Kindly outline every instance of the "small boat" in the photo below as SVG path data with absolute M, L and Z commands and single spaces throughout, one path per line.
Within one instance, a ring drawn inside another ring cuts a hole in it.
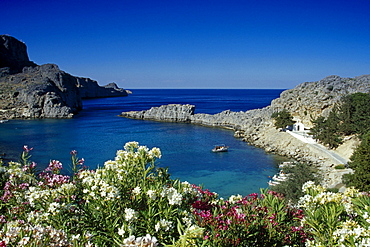
M 227 152 L 229 147 L 223 144 L 219 145 L 215 145 L 215 146 L 212 150 L 212 152 Z

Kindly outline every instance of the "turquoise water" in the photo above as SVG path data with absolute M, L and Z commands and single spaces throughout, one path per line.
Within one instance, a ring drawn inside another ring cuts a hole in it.
M 277 170 L 276 165 L 283 158 L 265 152 L 233 137 L 233 131 L 228 130 L 181 123 L 170 123 L 136 120 L 117 117 L 123 111 L 140 110 L 169 103 L 196 104 L 196 113 L 217 113 L 223 110 L 242 111 L 263 107 L 269 105 L 272 99 L 277 98 L 282 90 L 151 90 L 132 90 L 133 94 L 128 97 L 84 100 L 84 110 L 73 119 L 21 120 L 12 120 L 0 125 L 0 153 L 6 152 L 8 159 L 16 160 L 22 150 L 23 145 L 34 147 L 32 159 L 43 169 L 51 159 L 61 160 L 68 174 L 69 158 L 69 151 L 78 150 L 78 157 L 85 159 L 87 165 L 92 169 L 103 165 L 105 161 L 114 158 L 116 150 L 121 149 L 127 141 L 136 141 L 150 148 L 159 147 L 162 152 L 162 158 L 157 161 L 159 166 L 168 167 L 172 177 L 198 184 L 202 184 L 207 188 L 225 197 L 235 194 L 247 195 L 267 186 L 268 176 L 272 176 Z M 226 144 L 231 147 L 228 153 L 212 153 L 211 150 L 215 144 Z

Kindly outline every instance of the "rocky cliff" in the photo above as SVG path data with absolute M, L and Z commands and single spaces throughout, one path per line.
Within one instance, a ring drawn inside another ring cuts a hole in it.
M 282 92 L 279 98 L 272 101 L 271 106 L 274 110 L 278 110 L 285 109 L 289 110 L 294 117 L 301 120 L 306 126 L 312 126 L 311 119 L 315 119 L 319 116 L 327 116 L 335 104 L 340 100 L 343 95 L 351 94 L 357 92 L 370 93 L 370 75 L 363 75 L 352 78 L 342 78 L 338 76 L 329 76 L 317 82 L 305 82 L 292 89 Z
M 103 87 L 99 86 L 97 82 L 88 78 L 75 77 L 59 69 L 57 65 L 53 64 L 47 64 L 39 66 L 29 60 L 26 45 L 14 38 L 6 35 L 0 35 L 0 119 L 29 118 L 70 118 L 82 109 L 82 99 L 87 98 L 127 96 L 126 90 L 119 88 L 115 83 L 111 83 Z
M 319 164 L 325 175 L 325 181 L 327 186 L 334 187 L 341 183 L 339 176 L 332 176 L 340 171 L 333 171 L 332 165 L 341 163 L 343 161 L 333 158 L 334 150 L 326 150 L 321 147 L 304 142 L 285 132 L 277 130 L 274 126 L 274 121 L 271 117 L 272 113 L 286 108 L 296 119 L 300 119 L 308 126 L 312 125 L 311 120 L 319 116 L 326 116 L 337 102 L 344 96 L 350 93 L 361 92 L 367 93 L 370 92 L 370 75 L 364 75 L 353 78 L 342 78 L 338 76 L 330 76 L 316 82 L 306 82 L 299 85 L 293 89 L 287 90 L 281 93 L 280 97 L 272 101 L 271 105 L 261 109 L 257 109 L 244 112 L 234 112 L 227 110 L 217 114 L 212 115 L 208 114 L 199 114 L 189 113 L 188 108 L 180 105 L 162 106 L 152 110 L 136 112 L 124 112 L 120 115 L 124 117 L 157 120 L 165 121 L 169 117 L 173 123 L 174 119 L 169 116 L 177 115 L 186 116 L 187 122 L 209 126 L 216 126 L 235 130 L 235 136 L 241 138 L 245 141 L 255 146 L 262 148 L 267 151 L 290 157 L 303 162 L 310 162 L 314 164 Z M 346 149 L 352 149 L 356 146 L 356 142 L 352 141 L 352 146 L 347 146 Z M 347 150 L 344 158 L 348 159 L 351 153 Z M 148 118 L 147 112 L 156 112 Z
M 5 35 L 0 35 L 0 68 L 9 67 L 9 72 L 13 73 L 17 73 L 22 71 L 23 67 L 37 66 L 36 64 L 29 60 L 27 52 L 27 48 L 24 43 L 19 41 L 13 37 Z

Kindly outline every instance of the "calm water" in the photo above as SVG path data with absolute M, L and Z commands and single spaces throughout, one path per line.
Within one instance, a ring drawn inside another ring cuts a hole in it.
M 158 160 L 158 165 L 168 167 L 172 177 L 198 184 L 202 184 L 207 188 L 225 197 L 235 194 L 247 195 L 267 186 L 268 176 L 272 176 L 276 171 L 276 164 L 283 159 L 277 156 L 266 154 L 263 150 L 255 148 L 233 137 L 233 131 L 222 129 L 187 124 L 146 121 L 122 118 L 117 116 L 123 111 L 140 110 L 171 103 L 192 104 L 196 105 L 196 113 L 205 113 L 214 114 L 224 110 L 241 111 L 264 107 L 270 104 L 271 100 L 278 97 L 282 90 L 250 90 L 162 89 L 151 89 L 133 90 L 133 94 L 127 97 L 84 100 L 84 110 L 73 119 L 37 120 L 12 120 L 0 125 L 0 153 L 6 152 L 8 158 L 16 160 L 22 150 L 23 145 L 34 147 L 32 159 L 42 168 L 46 166 L 50 159 L 60 160 L 67 169 L 70 163 L 69 152 L 74 149 L 78 151 L 78 157 L 85 159 L 87 165 L 92 168 L 103 165 L 105 161 L 114 158 L 116 150 L 121 149 L 127 141 L 136 141 L 151 148 L 158 147 L 162 150 L 162 159 Z M 210 151 L 215 144 L 226 144 L 231 147 L 228 153 L 214 153 Z

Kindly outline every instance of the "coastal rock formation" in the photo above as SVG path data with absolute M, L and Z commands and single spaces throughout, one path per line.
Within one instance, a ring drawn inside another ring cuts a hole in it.
M 308 162 L 319 165 L 324 174 L 326 186 L 333 187 L 341 183 L 339 176 L 333 176 L 334 171 L 333 164 L 339 164 L 343 161 L 333 158 L 334 150 L 325 150 L 325 148 L 315 145 L 303 142 L 286 132 L 277 130 L 274 126 L 274 121 L 271 117 L 272 113 L 286 109 L 297 119 L 299 119 L 308 126 L 312 125 L 311 120 L 321 116 L 327 116 L 334 105 L 344 96 L 350 93 L 361 92 L 367 93 L 370 92 L 370 75 L 364 75 L 353 78 L 342 78 L 338 76 L 329 76 L 317 82 L 306 82 L 299 85 L 293 89 L 287 90 L 281 93 L 280 97 L 272 101 L 271 105 L 261 109 L 257 109 L 244 112 L 234 112 L 227 110 L 217 114 L 212 115 L 208 114 L 192 114 L 186 117 L 190 123 L 227 128 L 235 130 L 235 136 L 241 138 L 252 145 L 262 148 L 268 152 L 272 152 L 304 162 Z M 162 121 L 168 118 L 173 122 L 173 120 L 167 113 L 176 114 L 168 109 L 182 109 L 182 105 L 170 106 L 163 106 L 155 108 L 155 113 L 148 118 L 143 112 L 150 112 L 153 108 L 147 111 L 137 112 L 123 112 L 121 116 L 133 118 L 160 120 Z M 350 157 L 350 152 L 347 152 L 346 158 Z M 350 171 L 340 171 L 341 173 Z M 337 150 L 341 150 L 340 146 Z
M 158 107 L 153 107 L 148 110 L 139 111 L 123 112 L 120 116 L 138 119 L 154 120 L 158 121 L 175 122 L 190 122 L 190 117 L 194 114 L 195 106 L 187 104 L 188 105 L 173 104 L 165 105 Z
M 316 82 L 306 82 L 299 85 L 292 89 L 282 92 L 279 98 L 272 101 L 271 106 L 276 111 L 286 109 L 290 111 L 293 117 L 300 120 L 307 126 L 312 126 L 311 120 L 321 116 L 328 116 L 329 113 L 334 105 L 345 95 L 357 92 L 370 93 L 370 75 L 364 75 L 352 78 L 343 78 L 333 75 Z
M 29 60 L 26 45 L 14 38 L 6 35 L 0 35 L 0 119 L 29 118 L 70 118 L 82 109 L 82 98 L 89 98 L 123 96 L 128 96 L 127 92 L 123 89 L 119 88 L 115 83 L 111 83 L 103 87 L 99 86 L 97 82 L 88 78 L 75 77 L 59 69 L 57 65 L 53 64 L 46 64 L 39 66 Z
M 30 61 L 27 53 L 27 49 L 26 45 L 13 37 L 5 35 L 0 35 L 0 69 L 5 67 L 10 68 L 8 72 L 13 73 L 18 73 L 22 71 L 23 67 L 28 67 L 32 66 L 33 67 L 37 65 Z M 1 77 L 1 72 L 0 75 Z

